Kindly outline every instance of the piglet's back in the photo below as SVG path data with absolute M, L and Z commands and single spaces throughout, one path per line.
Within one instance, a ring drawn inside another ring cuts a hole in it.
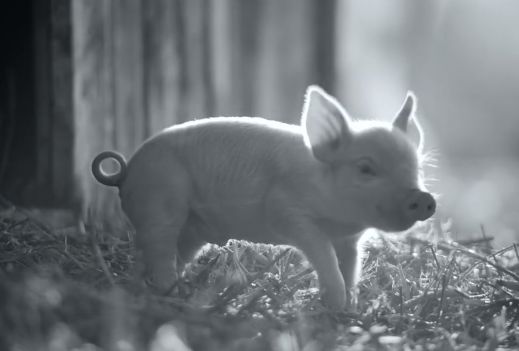
M 177 168 L 182 167 L 189 175 L 198 193 L 212 194 L 219 197 L 219 192 L 238 191 L 243 195 L 249 191 L 256 194 L 257 187 L 266 187 L 276 178 L 291 175 L 304 174 L 315 161 L 312 157 L 309 149 L 305 146 L 300 126 L 286 124 L 261 118 L 241 117 L 215 117 L 184 123 L 166 129 L 144 143 L 129 162 L 129 168 L 136 167 L 154 169 L 160 168 L 162 162 L 169 164 L 173 160 Z M 170 169 L 170 176 L 175 177 L 175 169 Z

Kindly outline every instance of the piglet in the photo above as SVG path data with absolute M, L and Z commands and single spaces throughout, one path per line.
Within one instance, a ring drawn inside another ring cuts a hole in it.
M 386 231 L 403 231 L 433 215 L 436 205 L 433 196 L 425 190 L 420 175 L 420 152 L 423 136 L 415 114 L 415 97 L 410 91 L 392 123 L 352 120 L 340 103 L 316 85 L 307 88 L 300 125 L 291 125 L 261 118 L 229 117 L 208 118 L 184 123 L 167 128 L 143 143 L 128 162 L 119 153 L 108 151 L 100 153 L 92 162 L 92 174 L 102 184 L 118 187 L 123 209 L 136 230 L 136 242 L 145 271 L 145 277 L 157 287 L 165 291 L 176 282 L 178 270 L 206 243 L 224 244 L 230 238 L 266 243 L 291 245 L 301 250 L 317 272 L 323 302 L 335 310 L 350 307 L 348 293 L 356 284 L 360 271 L 358 241 L 364 230 L 371 227 Z M 110 157 L 119 163 L 119 171 L 110 175 L 103 171 L 101 163 Z M 415 142 L 408 135 L 408 126 L 413 124 L 419 132 Z

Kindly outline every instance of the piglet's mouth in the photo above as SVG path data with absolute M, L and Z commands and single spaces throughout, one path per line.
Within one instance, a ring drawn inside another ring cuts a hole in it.
M 399 232 L 407 230 L 411 228 L 417 221 L 415 220 L 406 219 L 396 213 L 396 211 L 387 211 L 380 205 L 376 205 L 375 210 L 377 218 L 377 225 L 375 225 L 376 228 L 384 231 L 393 232 Z

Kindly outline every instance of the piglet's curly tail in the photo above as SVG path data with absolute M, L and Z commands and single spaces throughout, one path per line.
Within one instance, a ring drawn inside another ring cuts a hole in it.
M 111 151 L 104 151 L 97 155 L 94 159 L 92 163 L 92 173 L 95 178 L 98 182 L 107 186 L 119 186 L 125 177 L 126 176 L 127 164 L 126 160 L 123 155 L 117 152 Z M 110 158 L 115 160 L 119 166 L 119 170 L 114 173 L 106 173 L 102 168 L 101 163 L 105 160 Z

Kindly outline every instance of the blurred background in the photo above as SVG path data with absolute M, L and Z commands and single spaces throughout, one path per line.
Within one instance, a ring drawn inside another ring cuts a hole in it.
M 90 161 L 95 154 L 106 149 L 117 149 L 129 157 L 144 139 L 168 125 L 206 116 L 253 115 L 298 124 L 306 85 L 318 84 L 338 97 L 352 116 L 391 120 L 409 89 L 419 97 L 418 114 L 426 134 L 426 149 L 436 157 L 436 167 L 427 167 L 429 188 L 440 195 L 439 216 L 452 218 L 454 237 L 481 236 L 481 225 L 498 246 L 519 240 L 519 54 L 518 2 L 513 0 L 427 0 L 281 0 L 19 0 L 0 12 L 0 21 L 3 49 L 0 58 L 0 194 L 10 201 L 24 206 L 73 208 L 90 217 L 111 216 L 117 209 L 116 193 L 95 183 L 89 173 Z

